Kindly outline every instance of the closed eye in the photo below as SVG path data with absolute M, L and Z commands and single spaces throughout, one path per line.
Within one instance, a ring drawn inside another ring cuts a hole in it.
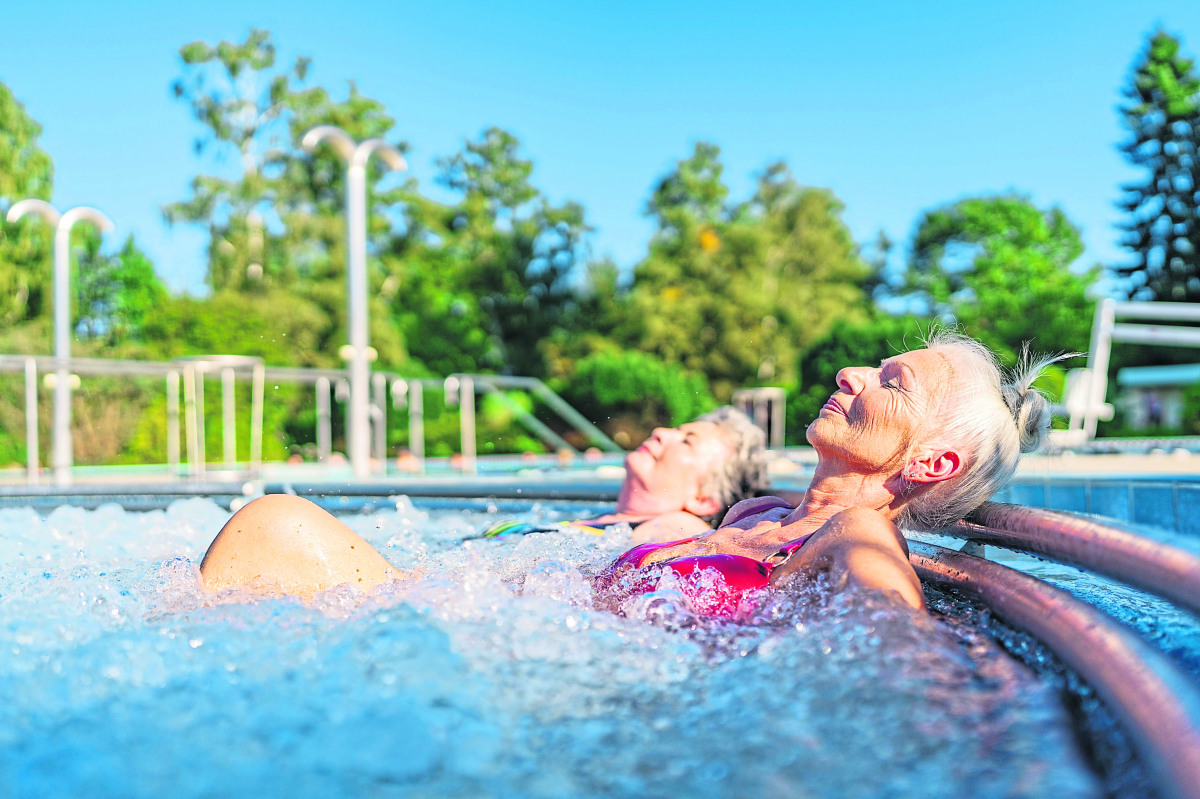
M 899 367 L 895 363 L 886 365 L 892 367 L 890 370 L 891 377 L 885 381 L 881 381 L 881 385 L 886 388 L 899 391 L 906 394 L 911 393 L 910 389 L 901 379 L 905 367 L 901 365 Z

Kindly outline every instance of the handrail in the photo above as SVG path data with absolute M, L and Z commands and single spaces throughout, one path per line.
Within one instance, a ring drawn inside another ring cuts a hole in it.
M 1200 557 L 1172 546 L 1148 539 L 1116 521 L 1090 519 L 1069 513 L 995 502 L 986 502 L 960 522 L 939 532 L 957 537 L 1032 553 L 1096 572 L 1165 598 L 1200 615 Z
M 223 401 L 230 410 L 234 375 L 249 375 L 254 383 L 251 440 L 251 470 L 256 472 L 261 462 L 261 429 L 263 383 L 268 380 L 314 385 L 317 396 L 317 438 L 319 454 L 329 457 L 330 443 L 329 393 L 332 388 L 346 382 L 348 370 L 266 366 L 256 357 L 223 355 L 191 356 L 163 362 L 96 358 L 58 358 L 53 356 L 0 354 L 0 371 L 26 374 L 27 480 L 33 486 L 39 479 L 36 403 L 38 374 L 67 369 L 76 375 L 127 377 L 166 377 L 168 409 L 167 452 L 168 471 L 175 476 L 179 474 L 179 382 L 183 382 L 187 426 L 188 474 L 203 480 L 206 472 L 203 432 L 203 376 L 208 370 L 222 373 Z M 384 378 L 369 409 L 379 442 L 384 437 L 387 390 L 403 389 L 400 398 L 393 394 L 393 405 L 399 407 L 407 400 L 410 408 L 410 438 L 421 472 L 424 459 L 424 414 L 421 393 L 425 390 L 446 387 L 448 381 L 458 380 L 471 397 L 461 396 L 464 456 L 473 464 L 474 424 L 474 391 L 496 392 L 509 387 L 530 392 L 604 451 L 619 453 L 623 450 L 538 378 L 497 375 L 457 375 L 446 378 L 407 378 L 391 371 L 377 370 L 370 373 L 373 379 Z M 563 438 L 533 416 L 516 407 L 518 420 L 553 447 L 573 449 Z M 226 466 L 232 468 L 236 447 L 234 426 L 226 412 L 224 446 Z
M 599 448 L 603 451 L 614 453 L 621 453 L 625 450 L 615 443 L 595 425 L 588 420 L 542 381 L 536 378 L 495 375 L 471 375 L 477 383 L 486 382 L 500 388 L 508 386 L 525 389 L 541 399 L 563 419 L 585 435 Z
M 489 382 L 478 382 L 477 385 L 480 390 L 494 396 L 514 413 L 516 419 L 530 430 L 547 444 L 557 449 L 565 449 L 573 453 L 577 451 L 568 442 L 510 398 L 507 393 Z
M 0 356 L 0 372 L 23 372 L 25 362 L 33 358 L 41 371 L 48 371 L 67 366 L 75 373 L 89 375 L 123 375 L 153 377 L 164 376 L 170 372 L 179 370 L 179 365 L 171 361 L 161 362 L 113 359 L 73 357 L 69 359 L 60 359 L 50 355 L 17 355 L 5 354 Z
M 615 443 L 596 426 L 590 422 L 558 395 L 543 383 L 539 381 L 537 386 L 533 388 L 533 393 L 538 396 L 565 419 L 574 425 L 588 436 L 591 441 L 604 451 L 615 453 L 621 453 L 625 450 Z
M 1032 577 L 984 559 L 929 544 L 910 542 L 910 560 L 922 580 L 963 590 L 981 598 L 995 614 L 1012 625 L 1024 629 L 1047 645 L 1063 662 L 1083 677 L 1126 725 L 1137 753 L 1148 767 L 1162 796 L 1200 798 L 1200 730 L 1196 724 L 1200 700 L 1193 685 L 1162 655 L 1101 612 L 1065 592 Z

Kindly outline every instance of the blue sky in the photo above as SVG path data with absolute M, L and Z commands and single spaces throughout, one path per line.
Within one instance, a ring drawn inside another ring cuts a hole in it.
M 44 127 L 41 143 L 56 163 L 54 204 L 99 206 L 115 221 L 114 244 L 133 231 L 173 290 L 203 293 L 204 241 L 199 230 L 164 226 L 158 208 L 186 196 L 190 177 L 219 168 L 192 154 L 198 125 L 168 89 L 180 72 L 178 48 L 189 41 L 242 40 L 252 26 L 270 29 L 284 61 L 303 54 L 313 59 L 312 80 L 343 96 L 349 79 L 397 118 L 396 135 L 410 143 L 410 172 L 433 193 L 434 159 L 451 154 L 492 124 L 517 134 L 535 165 L 534 182 L 554 200 L 579 200 L 596 228 L 592 250 L 630 268 L 644 251 L 651 228 L 642 211 L 654 183 L 701 138 L 721 146 L 733 199 L 744 199 L 762 167 L 783 158 L 801 183 L 832 189 L 845 205 L 844 218 L 858 242 L 867 243 L 882 229 L 904 249 L 921 212 L 966 196 L 1014 191 L 1062 208 L 1083 231 L 1086 264 L 1124 260 L 1116 232 L 1118 184 L 1135 176 L 1114 147 L 1124 136 L 1114 107 L 1146 38 L 1159 24 L 1183 38 L 1185 53 L 1200 57 L 1200 3 L 1194 0 L 968 3 L 797 2 L 519 3 L 312 2 L 262 3 L 220 0 L 183 4 L 137 0 L 107 4 L 61 0 L 55 3 L 6 3 L 0 35 L 0 78 Z

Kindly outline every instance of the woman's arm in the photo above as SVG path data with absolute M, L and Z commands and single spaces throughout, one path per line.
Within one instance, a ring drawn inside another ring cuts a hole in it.
M 345 583 L 366 590 L 383 583 L 412 575 L 397 571 L 369 544 L 333 516 L 309 500 L 291 495 L 267 495 L 254 500 L 236 512 L 223 527 L 209 547 L 200 567 L 202 588 L 212 592 L 237 585 L 265 593 L 279 593 L 311 598 L 315 593 Z

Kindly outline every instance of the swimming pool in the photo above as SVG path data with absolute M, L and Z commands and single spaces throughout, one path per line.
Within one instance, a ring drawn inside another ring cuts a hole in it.
M 600 539 L 580 533 L 539 535 L 508 542 L 459 542 L 503 514 L 550 520 L 579 515 L 578 505 L 503 507 L 443 501 L 419 507 L 404 499 L 343 518 L 395 562 L 423 566 L 437 576 L 366 598 L 335 589 L 308 606 L 288 600 L 216 605 L 196 590 L 194 568 L 228 511 L 208 499 L 187 499 L 163 511 L 131 512 L 118 507 L 0 510 L 0 554 L 9 567 L 0 579 L 0 684 L 9 701 L 0 711 L 0 780 L 14 796 L 679 796 L 921 795 L 1098 797 L 1106 786 L 1089 765 L 1060 682 L 1039 676 L 1001 651 L 951 599 L 934 599 L 950 616 L 938 620 L 863 601 L 822 600 L 819 593 L 767 604 L 754 626 L 706 622 L 691 616 L 681 595 L 668 589 L 636 602 L 628 619 L 593 609 L 587 574 L 630 545 L 627 535 Z

